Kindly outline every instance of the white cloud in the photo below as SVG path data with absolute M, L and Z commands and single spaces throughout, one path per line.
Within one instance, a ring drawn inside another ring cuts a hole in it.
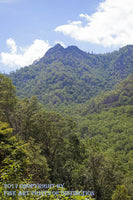
M 100 44 L 106 47 L 117 46 L 123 46 L 129 44 L 133 44 L 133 22 L 132 24 L 133 18 L 133 1 L 131 0 L 105 0 L 104 2 L 100 3 L 98 8 L 96 12 L 90 16 L 86 14 L 80 14 L 81 21 L 78 21 L 70 22 L 67 24 L 59 26 L 54 30 L 57 32 L 61 32 L 66 35 L 70 35 L 73 38 L 80 41 L 91 42 L 91 43 Z M 86 24 L 84 26 L 83 24 L 83 20 L 85 20 Z
M 18 47 L 17 46 L 15 42 L 12 38 L 10 38 L 6 41 L 8 48 L 9 46 L 10 52 L 8 53 L 2 52 L 0 55 L 1 55 L 1 59 L 0 62 L 7 67 L 2 71 L 11 71 L 16 69 L 22 67 L 32 64 L 33 62 L 34 61 L 42 57 L 50 47 L 47 41 L 46 42 L 42 40 L 37 39 L 35 40 L 34 41 L 32 45 L 26 48 Z M 20 51 L 20 53 L 18 53 L 18 48 Z
M 11 54 L 15 54 L 17 51 L 17 47 L 15 41 L 11 38 L 9 38 L 6 42 L 8 47 L 10 48 Z

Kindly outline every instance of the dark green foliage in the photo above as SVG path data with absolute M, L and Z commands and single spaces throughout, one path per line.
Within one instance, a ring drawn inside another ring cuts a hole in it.
M 28 141 L 28 145 L 26 149 L 28 151 L 29 159 L 29 163 L 28 167 L 30 174 L 32 177 L 32 181 L 37 182 L 43 183 L 45 182 L 50 183 L 49 176 L 49 170 L 51 169 L 49 169 L 46 157 L 40 152 L 42 152 L 41 145 L 39 143 L 35 143 L 34 140 L 35 139 L 30 138 Z
M 39 168 L 41 168 L 41 163 L 44 162 L 43 167 L 46 171 L 44 175 L 41 176 L 44 172 L 40 169 L 38 169 L 40 176 L 39 175 L 34 172 L 34 179 L 38 177 L 38 181 L 46 181 L 50 176 L 50 180 L 55 183 L 66 182 L 66 185 L 70 187 L 71 183 L 71 180 L 68 181 L 68 176 L 70 176 L 72 172 L 68 170 L 66 177 L 63 172 L 68 169 L 64 166 L 67 166 L 67 162 L 69 159 L 69 163 L 74 162 L 74 164 L 82 160 L 80 153 L 80 144 L 79 139 L 73 131 L 75 124 L 71 119 L 66 119 L 57 114 L 53 112 L 46 112 L 38 102 L 36 98 L 32 96 L 31 100 L 25 99 L 18 102 L 14 111 L 12 118 L 12 123 L 14 130 L 14 134 L 18 134 L 22 139 L 30 143 L 30 137 L 34 138 L 35 143 L 31 143 L 30 147 L 31 151 L 31 157 L 35 156 L 34 160 L 36 160 L 34 164 L 32 161 L 32 167 L 36 168 L 35 163 L 40 162 Z M 37 161 L 38 158 L 41 161 Z M 36 156 L 39 155 L 40 150 L 40 156 Z M 47 173 L 49 170 L 49 175 Z M 38 150 L 38 155 L 37 153 Z

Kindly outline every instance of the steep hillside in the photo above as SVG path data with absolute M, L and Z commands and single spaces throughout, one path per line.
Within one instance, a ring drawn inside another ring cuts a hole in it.
M 133 74 L 131 74 L 126 78 L 128 79 L 125 79 L 118 84 L 115 85 L 115 89 L 111 91 L 105 92 L 95 98 L 91 98 L 87 103 L 83 105 L 84 109 L 82 108 L 83 115 L 85 115 L 88 113 L 95 113 L 93 112 L 99 113 L 103 110 L 109 110 L 109 108 L 111 108 L 129 105 L 133 105 Z
M 30 98 L 31 96 L 36 95 L 41 103 L 48 105 L 52 105 L 57 106 L 63 103 L 66 105 L 72 103 L 82 103 L 99 94 L 103 91 L 105 91 L 113 89 L 114 85 L 119 82 L 125 78 L 131 73 L 133 72 L 133 46 L 127 46 L 123 48 L 118 51 L 106 54 L 100 55 L 92 54 L 84 52 L 74 46 L 64 48 L 58 44 L 49 50 L 39 61 L 35 61 L 32 66 L 24 67 L 9 75 L 17 89 L 17 96 L 20 98 L 26 97 Z

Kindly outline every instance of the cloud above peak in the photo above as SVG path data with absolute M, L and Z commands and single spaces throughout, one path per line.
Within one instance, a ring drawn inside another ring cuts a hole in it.
M 18 68 L 26 66 L 31 64 L 36 60 L 42 57 L 43 57 L 46 52 L 50 47 L 47 41 L 46 42 L 42 40 L 37 39 L 33 41 L 33 43 L 29 46 L 24 48 L 22 47 L 18 47 L 15 42 L 14 39 L 10 38 L 6 41 L 8 47 L 10 51 L 9 53 L 7 52 L 2 52 L 0 55 L 1 57 L 0 62 L 4 65 L 5 65 L 8 72 L 12 71 Z M 8 70 L 7 68 L 8 65 Z M 3 70 L 4 72 L 4 69 Z
M 11 38 L 10 38 L 6 41 L 8 48 L 9 46 L 9 48 L 11 52 L 11 54 L 15 54 L 17 51 L 17 47 L 15 41 Z
M 133 22 L 132 24 L 133 16 L 133 1 L 131 0 L 104 0 L 106 1 L 100 3 L 97 9 L 97 11 L 90 16 L 86 14 L 80 14 L 79 16 L 81 20 L 73 21 L 75 22 L 70 22 L 67 24 L 56 27 L 55 31 L 63 33 L 64 35 L 68 35 L 76 40 L 80 41 L 89 42 L 96 44 L 100 44 L 104 46 L 104 47 L 119 46 L 123 46 L 129 44 L 133 44 Z

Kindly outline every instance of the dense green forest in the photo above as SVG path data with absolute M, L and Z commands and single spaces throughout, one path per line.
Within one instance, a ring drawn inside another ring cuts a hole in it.
M 40 60 L 35 62 L 30 66 L 22 68 L 10 74 L 9 76 L 12 80 L 14 85 L 16 86 L 17 96 L 21 99 L 25 97 L 31 98 L 32 96 L 36 95 L 40 102 L 48 107 L 57 107 L 62 104 L 67 105 L 74 103 L 83 103 L 87 100 L 100 94 L 104 91 L 112 90 L 115 85 L 126 78 L 131 73 L 133 73 L 133 59 L 133 46 L 131 45 L 124 47 L 117 51 L 111 53 L 103 54 L 93 54 L 84 52 L 74 46 L 64 48 L 58 44 L 49 50 Z
M 116 52 L 103 55 L 96 55 L 83 52 L 76 47 L 69 47 L 65 49 L 58 45 L 46 52 L 45 56 L 38 61 L 34 62 L 32 66 L 26 67 L 10 74 L 9 78 L 1 74 L 0 77 L 0 173 L 0 200 L 14 199 L 12 200 L 55 199 L 70 199 L 81 200 L 85 199 L 106 200 L 133 200 L 133 77 L 132 58 L 133 46 L 127 46 Z M 15 184 L 22 185 L 35 184 L 46 185 L 47 187 L 29 188 L 22 188 L 23 194 L 19 195 L 20 190 Z M 94 195 L 86 193 L 84 195 L 68 194 L 64 191 L 94 191 Z M 42 190 L 49 191 L 51 195 L 41 195 Z M 39 195 L 31 195 L 33 190 Z M 51 184 L 56 184 L 52 188 L 48 187 Z M 55 195 L 50 191 L 56 191 Z M 31 194 L 26 193 L 27 189 Z M 14 194 L 10 191 L 17 191 Z M 60 188 L 56 186 L 60 184 Z

